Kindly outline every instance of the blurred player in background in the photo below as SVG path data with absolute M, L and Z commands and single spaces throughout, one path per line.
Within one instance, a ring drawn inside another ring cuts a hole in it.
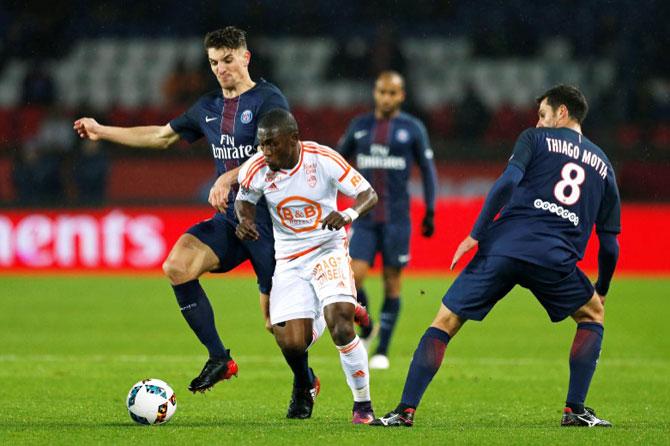
M 246 260 L 250 260 L 256 272 L 264 317 L 268 320 L 268 301 L 274 267 L 274 250 L 270 217 L 264 205 L 257 214 L 258 240 L 242 242 L 234 234 L 237 223 L 233 204 L 237 190 L 237 176 L 240 165 L 256 153 L 255 141 L 258 119 L 274 108 L 288 109 L 287 100 L 277 87 L 263 80 L 256 82 L 251 79 L 248 70 L 251 55 L 247 48 L 245 32 L 237 28 L 230 26 L 209 33 L 205 36 L 204 45 L 211 68 L 221 88 L 203 95 L 187 112 L 163 126 L 149 126 L 125 128 L 101 125 L 91 118 L 80 118 L 73 126 L 82 138 L 103 139 L 119 144 L 141 148 L 166 149 L 182 138 L 191 143 L 203 137 L 209 142 L 216 167 L 217 179 L 210 191 L 209 202 L 218 212 L 212 218 L 196 224 L 186 231 L 174 245 L 163 266 L 164 271 L 171 283 L 183 316 L 209 353 L 209 358 L 198 377 L 192 380 L 189 391 L 203 391 L 237 373 L 238 367 L 223 344 L 216 329 L 212 308 L 198 278 L 206 272 L 225 272 L 233 269 Z M 306 364 L 305 351 L 297 355 L 292 352 L 286 358 L 292 370 Z
M 400 107 L 405 99 L 404 78 L 395 71 L 384 71 L 377 77 L 373 93 L 375 104 L 374 112 L 362 115 L 354 119 L 339 144 L 338 151 L 346 158 L 352 160 L 357 168 L 372 185 L 379 195 L 379 202 L 370 214 L 354 222 L 351 229 L 351 245 L 350 249 L 359 302 L 364 306 L 368 305 L 367 295 L 363 287 L 368 270 L 373 264 L 376 253 L 381 252 L 383 264 L 384 301 L 381 309 L 378 346 L 370 361 L 370 368 L 385 369 L 389 367 L 387 352 L 400 310 L 401 272 L 409 260 L 409 246 L 411 229 L 408 185 L 413 165 L 417 164 L 421 170 L 425 208 L 425 214 L 420 231 L 424 237 L 431 237 L 434 231 L 434 213 L 436 182 L 436 172 L 433 160 L 433 155 L 425 127 L 417 118 L 401 111 Z M 369 342 L 377 330 L 372 321 L 361 318 L 361 337 Z
M 517 140 L 507 168 L 493 186 L 470 235 L 458 246 L 452 261 L 451 269 L 465 253 L 478 246 L 478 252 L 448 290 L 431 327 L 426 330 L 414 354 L 406 380 L 400 404 L 392 411 L 371 424 L 386 426 L 412 426 L 415 411 L 427 387 L 440 366 L 448 343 L 467 320 L 482 320 L 495 304 L 518 284 L 530 290 L 544 307 L 553 323 L 571 316 L 578 325 L 570 354 L 570 376 L 566 403 L 561 422 L 562 426 L 610 427 L 610 422 L 597 418 L 593 410 L 584 406 L 585 400 L 601 349 L 604 318 L 604 303 L 619 254 L 617 235 L 620 231 L 620 200 L 612 165 L 602 150 L 583 135 L 581 125 L 588 111 L 586 98 L 574 87 L 559 85 L 545 92 L 537 101 L 539 106 L 537 128 L 524 131 Z M 600 243 L 598 257 L 599 274 L 595 287 L 575 263 L 582 258 L 594 224 Z
M 354 330 L 356 292 L 348 252 L 348 241 L 344 227 L 372 208 L 377 200 L 376 193 L 365 179 L 332 149 L 313 142 L 300 142 L 296 120 L 287 110 L 277 109 L 266 114 L 259 122 L 258 139 L 261 151 L 244 164 L 239 175 L 240 187 L 235 205 L 239 221 L 237 233 L 242 240 L 256 240 L 260 237 L 255 218 L 256 208 L 268 207 L 272 218 L 277 262 L 270 299 L 270 316 L 273 329 L 293 333 L 282 337 L 289 345 L 282 345 L 283 350 L 290 347 L 303 352 L 310 342 L 313 322 L 323 313 L 333 340 L 340 353 L 341 364 L 354 398 L 352 423 L 367 424 L 374 419 L 370 395 L 368 361 L 366 349 Z M 309 376 L 295 376 L 304 383 L 294 385 L 289 414 L 300 412 L 305 419 L 311 415 L 315 393 Z M 338 191 L 356 198 L 354 206 L 339 213 L 336 201 Z M 264 196 L 268 203 L 260 203 Z

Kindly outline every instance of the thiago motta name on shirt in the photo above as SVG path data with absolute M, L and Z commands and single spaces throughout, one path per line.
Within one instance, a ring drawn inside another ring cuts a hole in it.
M 577 145 L 567 141 L 559 139 L 546 137 L 549 152 L 560 153 L 571 157 L 579 161 L 581 156 L 581 162 L 594 168 L 604 180 L 607 176 L 608 169 L 605 162 L 597 155 L 585 149 L 582 149 Z
M 215 144 L 211 144 L 212 148 L 213 156 L 216 159 L 245 159 L 253 156 L 256 152 L 256 148 L 252 145 L 235 145 L 235 140 L 233 136 L 226 134 L 222 134 L 220 140 L 220 146 L 216 146 Z

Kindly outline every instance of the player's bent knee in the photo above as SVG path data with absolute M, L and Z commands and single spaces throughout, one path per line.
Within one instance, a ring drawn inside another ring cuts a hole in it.
M 340 321 L 332 326 L 330 329 L 332 339 L 336 345 L 346 345 L 354 339 L 356 335 L 353 324 L 349 321 Z
M 448 333 L 450 337 L 454 337 L 466 321 L 447 308 L 443 303 L 431 325 L 432 326 Z
M 591 300 L 577 310 L 572 316 L 577 323 L 586 323 L 590 322 L 595 323 L 604 324 L 604 319 L 605 311 L 604 306 L 598 296 L 594 295 Z
M 176 285 L 184 283 L 199 278 L 190 273 L 188 267 L 184 262 L 169 258 L 165 260 L 162 266 L 164 274 L 169 280 L 171 284 Z

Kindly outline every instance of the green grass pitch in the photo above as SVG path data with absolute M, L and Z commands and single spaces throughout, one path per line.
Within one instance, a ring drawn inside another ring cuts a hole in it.
M 284 418 L 291 388 L 291 376 L 271 336 L 263 330 L 254 280 L 249 277 L 209 277 L 202 281 L 214 305 L 219 331 L 240 366 L 240 376 L 201 396 L 188 393 L 185 388 L 202 366 L 206 354 L 181 317 L 168 283 L 159 277 L 53 277 L 5 276 L 0 278 L 0 444 L 239 444 L 308 445 L 439 444 L 670 444 L 670 279 L 615 278 L 608 301 L 604 347 L 587 403 L 616 426 L 610 430 L 563 429 L 558 426 L 568 381 L 568 353 L 575 329 L 571 320 L 552 325 L 539 305 L 526 290 L 518 288 L 500 303 L 483 323 L 468 322 L 449 346 L 443 364 L 417 412 L 415 428 L 391 430 L 350 425 L 351 395 L 342 374 L 337 353 L 328 336 L 324 336 L 310 353 L 310 360 L 323 385 L 311 420 L 288 420 Z M 380 416 L 397 404 L 411 356 L 420 337 L 431 320 L 452 277 L 408 277 L 404 284 L 402 313 L 391 350 L 391 370 L 373 371 L 371 382 L 374 407 Z M 131 385 L 146 376 L 166 380 L 177 392 L 178 412 L 167 425 L 151 427 L 135 425 L 128 416 L 123 402 Z M 372 279 L 368 285 L 375 316 L 380 306 L 380 281 Z

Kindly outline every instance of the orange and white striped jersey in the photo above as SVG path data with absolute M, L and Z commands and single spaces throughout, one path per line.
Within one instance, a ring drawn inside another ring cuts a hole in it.
M 337 191 L 353 197 L 371 186 L 344 158 L 331 148 L 308 141 L 301 141 L 299 161 L 293 169 L 273 171 L 268 168 L 260 151 L 241 166 L 238 176 L 240 187 L 237 198 L 255 204 L 264 196 L 272 219 L 275 242 L 275 256 L 278 261 L 292 259 L 312 251 L 330 240 L 346 238 L 345 229 L 334 231 L 321 228 L 321 221 L 332 211 L 337 210 Z

